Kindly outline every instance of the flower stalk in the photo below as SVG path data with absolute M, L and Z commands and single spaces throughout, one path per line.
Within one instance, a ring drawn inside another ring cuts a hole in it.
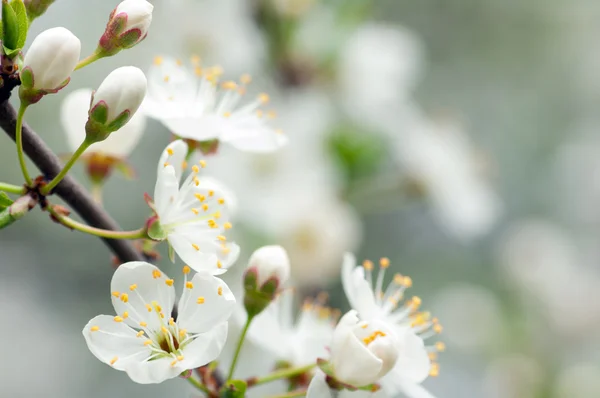
M 210 397 L 215 394 L 213 394 L 208 387 L 207 387 L 202 383 L 198 380 L 196 379 L 192 376 L 191 376 L 187 378 L 187 379 L 189 383 L 199 390 L 205 393 L 205 394 Z
M 253 386 L 257 385 L 264 384 L 274 381 L 285 378 L 290 378 L 307 373 L 316 367 L 316 363 L 300 367 L 286 368 L 272 373 L 266 376 L 259 378 L 254 379 L 248 382 L 248 386 Z M 304 389 L 304 393 L 306 392 Z
M 254 318 L 254 315 L 249 314 L 239 339 L 235 352 L 230 368 L 228 373 L 227 380 L 231 380 L 233 376 L 238 359 L 247 333 L 252 322 Z
M 16 194 L 23 194 L 25 191 L 24 187 L 16 185 L 0 182 L 0 191 Z
M 17 154 L 21 170 L 26 183 L 29 187 L 32 183 L 32 180 L 27 169 L 23 147 L 22 132 L 22 128 L 24 115 L 28 105 L 22 102 L 19 108 L 17 116 L 16 124 L 15 139 L 17 147 Z
M 48 184 L 41 188 L 41 193 L 44 195 L 48 195 L 62 180 L 78 159 L 92 143 L 91 143 L 86 140 L 84 140 L 77 150 L 76 150 L 68 161 L 62 169 Z
M 97 51 L 96 51 L 87 57 L 79 61 L 74 70 L 78 70 L 91 64 L 95 62 L 104 57 L 104 55 L 103 55 Z

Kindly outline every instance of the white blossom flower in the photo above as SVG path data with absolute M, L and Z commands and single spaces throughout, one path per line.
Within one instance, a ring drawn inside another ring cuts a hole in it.
M 210 275 L 198 273 L 190 280 L 186 279 L 191 268 L 184 267 L 185 278 L 183 292 L 178 304 L 178 313 L 176 321 L 171 315 L 175 300 L 174 281 L 153 265 L 143 262 L 131 262 L 121 265 L 115 272 L 111 282 L 112 302 L 117 316 L 100 315 L 92 319 L 82 330 L 89 349 L 98 359 L 118 370 L 125 371 L 133 381 L 144 384 L 159 383 L 179 375 L 186 370 L 198 368 L 217 358 L 225 344 L 228 328 L 227 323 L 235 304 L 235 299 L 228 287 L 223 281 Z
M 248 339 L 274 355 L 277 360 L 285 362 L 288 366 L 305 366 L 315 362 L 318 358 L 328 356 L 326 347 L 330 345 L 338 312 L 324 306 L 322 298 L 313 301 L 307 300 L 303 305 L 298 317 L 294 320 L 294 293 L 290 290 L 284 290 L 264 311 L 255 317 L 248 332 Z
M 194 164 L 188 177 L 180 184 L 181 177 L 187 166 L 186 158 L 189 147 L 180 139 L 168 145 L 162 154 L 158 165 L 157 178 L 154 194 L 154 207 L 161 229 L 172 248 L 183 261 L 198 272 L 204 271 L 216 275 L 224 273 L 229 266 L 233 264 L 239 255 L 239 245 L 228 243 L 223 231 L 231 229 L 231 224 L 228 220 L 228 209 L 223 194 L 209 181 L 204 180 L 197 174 L 205 164 L 202 160 L 199 166 Z
M 269 126 L 269 121 L 275 115 L 259 108 L 270 100 L 268 94 L 261 94 L 255 99 L 242 106 L 238 106 L 246 90 L 246 86 L 250 81 L 250 76 L 243 75 L 239 83 L 231 81 L 218 83 L 223 70 L 217 67 L 202 69 L 197 58 L 192 60 L 194 67 L 191 71 L 179 61 L 169 58 L 157 57 L 148 74 L 149 82 L 148 95 L 143 109 L 149 117 L 159 120 L 174 134 L 182 138 L 198 141 L 218 140 L 231 145 L 240 150 L 254 152 L 272 152 L 282 147 L 288 141 L 280 131 Z
M 381 384 L 388 394 L 393 395 L 402 392 L 412 398 L 425 397 L 427 393 L 420 385 L 429 375 L 436 376 L 439 371 L 439 365 L 430 358 L 436 359 L 436 353 L 445 349 L 444 343 L 438 342 L 430 346 L 426 346 L 423 341 L 441 332 L 442 328 L 437 319 L 425 312 L 417 312 L 422 300 L 417 297 L 413 297 L 400 306 L 405 290 L 412 286 L 412 281 L 409 277 L 396 274 L 392 282 L 384 289 L 383 282 L 386 270 L 389 266 L 389 259 L 383 258 L 380 262 L 380 268 L 376 280 L 373 280 L 373 262 L 365 261 L 362 266 L 357 266 L 353 255 L 347 254 L 344 261 L 342 272 L 342 282 L 346 296 L 352 308 L 358 311 L 361 319 L 367 322 L 382 321 L 395 331 L 398 340 L 398 361 L 388 375 L 381 380 Z
M 67 29 L 62 27 L 55 27 L 47 30 L 39 34 L 34 40 L 25 55 L 21 72 L 22 84 L 20 88 L 21 99 L 35 104 L 44 94 L 55 93 L 66 85 L 79 60 L 81 48 L 81 41 Z

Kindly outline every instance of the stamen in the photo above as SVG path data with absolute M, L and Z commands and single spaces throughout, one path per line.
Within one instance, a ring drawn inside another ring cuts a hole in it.
M 153 270 L 152 273 L 153 278 L 155 279 L 160 278 L 162 274 L 161 273 L 159 270 Z
M 114 297 L 119 298 L 120 294 L 120 292 L 116 291 L 115 291 L 111 293 Z
M 225 199 L 224 198 L 220 198 L 219 200 L 218 198 L 218 203 L 222 205 L 226 204 L 225 203 Z
M 225 230 L 226 229 L 227 230 L 232 228 L 232 224 L 230 222 L 226 222 L 223 226 Z
M 198 296 L 197 303 L 198 304 L 204 304 L 205 300 L 205 298 L 201 296 L 199 298 Z
M 215 194 L 214 190 L 209 190 L 208 193 L 210 197 L 214 196 L 214 192 Z
M 118 359 L 118 357 L 116 356 L 114 357 L 110 360 L 110 364 L 111 366 L 115 364 Z
M 182 270 L 183 274 L 189 274 L 191 272 L 191 268 L 189 266 L 185 265 Z
M 223 289 L 220 285 L 218 288 L 218 295 L 221 296 L 222 296 L 223 292 Z
M 131 290 L 129 291 L 133 291 L 137 289 L 137 284 L 134 284 L 130 285 L 129 289 Z
M 119 316 L 115 316 L 114 319 L 114 321 L 119 323 L 123 321 L 123 318 Z
M 197 251 L 201 250 L 200 249 L 198 245 L 194 243 L 191 244 L 193 248 Z
M 191 211 L 196 215 L 200 214 L 199 213 L 199 210 L 195 208 L 192 208 Z
M 142 330 L 140 330 L 136 335 L 136 337 L 142 337 L 144 335 L 144 331 Z
M 201 160 L 200 159 L 199 164 L 201 168 L 205 168 L 207 164 L 205 160 Z
M 171 148 L 167 148 L 167 152 L 169 156 L 172 156 L 174 153 L 173 149 Z
M 390 264 L 390 260 L 387 258 L 381 258 L 380 261 L 380 267 L 386 269 L 384 268 L 388 268 Z
M 202 208 L 205 212 L 208 211 L 209 207 L 208 204 L 204 204 L 203 203 Z
M 167 279 L 166 281 L 165 279 L 165 284 L 169 286 L 173 286 L 174 282 L 174 280 L 172 279 Z
M 99 330 L 100 329 L 99 326 L 92 326 L 90 329 L 91 332 L 95 332 Z
M 217 268 L 219 268 L 219 269 L 223 267 L 222 262 L 219 260 L 217 260 Z
M 445 343 L 441 342 L 436 342 L 435 345 L 435 349 L 439 352 L 444 352 L 446 348 Z
M 129 314 L 126 310 L 123 314 L 123 319 L 127 319 L 129 316 Z
M 148 312 L 152 312 L 152 307 L 148 304 L 144 305 L 146 306 Z
M 142 327 L 147 327 L 147 323 L 142 321 L 143 322 L 141 322 L 138 324 Z
M 199 200 L 200 202 L 204 202 L 206 199 L 207 198 L 203 195 L 198 193 L 195 193 L 194 195 L 198 201 Z
M 218 235 L 217 238 L 219 240 L 223 242 L 224 242 L 228 239 L 226 237 L 222 235 Z
M 186 333 L 187 335 L 187 331 L 186 329 L 182 329 L 179 332 L 180 339 L 181 338 L 185 337 Z
M 268 103 L 270 99 L 269 95 L 265 93 L 261 93 L 258 98 L 260 102 L 264 104 Z
M 122 293 L 120 297 L 120 300 L 125 303 L 129 302 L 128 301 L 128 294 L 124 293 Z
M 194 287 L 192 282 L 191 281 L 188 281 L 185 283 L 185 287 L 188 289 L 193 289 L 193 287 Z
M 153 61 L 154 65 L 159 66 L 163 63 L 163 57 L 159 56 L 156 56 Z
M 184 160 L 182 162 L 181 168 L 182 166 L 182 170 L 183 168 L 184 170 L 187 169 L 188 165 L 188 162 Z
M 149 339 L 145 341 L 144 341 L 143 345 L 146 346 L 153 344 L 153 341 Z
M 199 173 L 199 167 L 197 165 L 193 165 L 192 167 L 192 171 L 195 173 Z

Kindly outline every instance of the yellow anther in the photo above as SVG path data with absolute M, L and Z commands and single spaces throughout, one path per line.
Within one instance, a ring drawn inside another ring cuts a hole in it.
M 435 349 L 439 352 L 444 352 L 446 348 L 446 347 L 445 343 L 441 342 L 436 342 L 435 345 Z
M 224 244 L 221 245 L 221 250 L 223 254 L 227 254 L 229 253 L 231 249 Z
M 200 160 L 199 163 L 200 167 L 205 168 L 207 164 L 208 163 L 204 160 Z
M 111 293 L 114 297 L 119 298 L 120 296 L 120 292 L 116 291 L 115 291 Z
M 366 329 L 368 327 L 368 323 L 364 323 L 361 327 L 362 329 Z
M 435 333 L 439 334 L 443 331 L 443 327 L 439 324 L 434 324 L 432 328 Z
M 384 268 L 388 268 L 390 264 L 390 260 L 389 259 L 384 257 L 380 259 L 380 267 L 386 269 Z
M 224 242 L 228 239 L 226 237 L 222 235 L 218 235 L 217 238 L 219 240 L 223 242 Z
M 131 290 L 129 291 L 133 291 L 136 290 L 138 286 L 136 285 L 138 284 L 133 284 L 131 285 L 130 285 L 129 289 Z
M 252 78 L 251 77 L 249 74 L 244 74 L 240 77 L 240 81 L 241 83 L 246 85 L 251 83 Z
M 191 268 L 189 266 L 185 265 L 182 270 L 183 274 L 189 274 L 191 272 Z
M 193 287 L 194 287 L 192 282 L 191 281 L 188 281 L 185 283 L 185 287 L 188 289 L 193 289 Z
M 165 75 L 163 79 L 165 83 L 168 83 L 170 81 L 170 77 L 169 75 Z
M 120 297 L 120 300 L 125 303 L 129 302 L 128 301 L 128 294 L 124 293 L 122 293 Z
M 143 345 L 145 346 L 152 345 L 153 343 L 153 341 L 149 339 L 145 341 L 144 341 Z
M 225 230 L 226 229 L 227 230 L 232 228 L 232 224 L 230 222 L 226 222 L 223 226 Z
M 437 363 L 432 363 L 431 366 L 429 374 L 431 377 L 435 377 L 439 376 L 440 368 L 439 364 Z
M 170 318 L 169 320 L 169 324 L 170 326 L 174 326 L 175 324 L 174 318 Z
M 219 227 L 217 223 L 214 220 L 210 219 L 209 221 L 208 219 L 208 223 L 207 221 L 209 227 L 215 229 L 213 228 L 217 228 Z
M 219 260 L 217 260 L 217 268 L 221 269 L 223 266 L 221 261 Z
M 173 361 L 172 361 L 170 365 L 172 366 L 170 367 L 174 367 L 177 363 L 179 361 L 175 360 Z
M 148 312 L 152 312 L 152 307 L 148 304 L 145 305 Z
M 395 284 L 399 285 L 403 285 L 404 278 L 401 274 L 397 273 L 396 275 L 395 273 L 393 280 Z
M 161 273 L 159 270 L 153 270 L 152 273 L 152 277 L 155 279 L 160 278 L 162 274 Z
M 204 212 L 208 211 L 209 207 L 208 204 L 203 204 L 202 207 L 203 211 L 206 211 Z
M 169 333 L 168 329 L 164 326 L 161 326 L 161 331 L 165 334 L 169 334 Z
M 95 332 L 99 330 L 100 329 L 99 326 L 92 326 L 90 329 L 91 332 Z
M 188 162 L 184 160 L 182 162 L 181 168 L 182 166 L 182 170 L 183 168 L 184 170 L 187 169 L 188 165 Z
M 200 180 L 196 177 L 195 176 L 193 180 L 196 186 L 199 186 L 200 182 Z
M 413 282 L 411 278 L 407 276 L 406 275 L 403 279 L 402 285 L 403 285 L 408 288 L 412 287 Z
M 260 99 L 258 100 L 264 104 L 268 103 L 270 99 L 269 95 L 265 93 L 261 93 L 258 98 Z
M 363 263 L 363 266 L 365 270 L 369 271 L 373 270 L 373 262 L 369 260 L 365 260 Z
M 209 196 L 212 197 L 213 197 L 215 193 L 214 190 L 209 190 L 208 193 Z
M 203 69 L 201 67 L 197 66 L 194 69 L 194 74 L 199 77 L 203 75 Z
M 156 56 L 153 61 L 154 65 L 159 66 L 163 63 L 163 57 L 159 56 Z
M 199 214 L 199 210 L 195 208 L 193 208 L 191 209 L 192 213 L 195 213 L 193 214 L 197 215 Z
M 194 243 L 191 244 L 193 248 L 197 251 L 201 250 L 200 249 L 198 245 Z
M 140 337 L 144 335 L 144 331 L 142 330 L 141 330 L 137 332 L 136 337 Z
M 201 296 L 199 298 L 198 296 L 197 303 L 198 304 L 204 304 L 205 300 L 205 298 Z
M 194 66 L 198 66 L 201 62 L 201 58 L 199 56 L 195 55 L 193 55 L 190 60 L 191 62 Z
M 438 359 L 438 357 L 437 352 L 431 352 L 427 354 L 429 355 L 428 356 L 430 360 L 430 361 L 434 361 Z
M 117 356 L 113 357 L 110 361 L 110 365 L 114 365 L 118 359 L 118 357 Z
M 199 171 L 200 171 L 198 166 L 197 165 L 193 165 L 192 167 L 192 171 L 195 173 L 199 173 Z
M 227 111 L 225 112 L 224 112 L 222 116 L 226 118 L 232 117 L 231 116 L 231 112 Z
M 174 153 L 173 149 L 171 148 L 167 148 L 167 152 L 169 156 L 172 156 Z
M 123 319 L 127 319 L 129 316 L 129 314 L 126 310 L 123 314 Z
M 114 319 L 115 322 L 122 322 L 123 320 L 123 318 L 119 316 L 115 316 Z
M 195 193 L 194 195 L 196 199 L 200 201 L 201 202 L 205 201 L 206 199 L 207 198 L 203 195 L 198 193 Z M 193 166 L 196 167 L 198 166 Z
M 147 327 L 147 323 L 142 321 L 143 322 L 141 322 L 138 324 L 142 327 Z
M 267 113 L 267 117 L 271 119 L 273 119 L 277 117 L 277 115 L 275 111 L 271 110 L 270 109 Z
M 174 282 L 174 280 L 172 279 L 166 279 L 165 282 L 165 284 L 169 286 L 173 286 Z
M 152 301 L 152 305 L 157 312 L 161 312 L 162 311 L 162 307 L 159 305 L 157 301 Z
M 164 319 L 165 316 L 164 313 L 160 312 L 159 315 L 160 317 Z
M 413 296 L 410 301 L 410 306 L 415 309 L 417 309 L 422 304 L 422 300 L 417 296 Z
M 219 204 L 224 205 L 225 203 L 225 199 L 223 198 L 219 198 L 218 201 Z
M 184 360 L 184 356 L 180 355 L 178 357 L 177 355 L 177 359 L 178 361 L 182 361 Z
M 183 64 L 183 63 L 180 59 L 176 59 L 176 65 L 178 66 L 182 66 Z
M 237 84 L 233 81 L 226 81 L 221 84 L 221 87 L 226 90 L 234 90 L 237 88 Z
M 168 162 L 164 162 L 163 166 L 166 167 L 170 165 L 170 163 Z
M 221 296 L 222 296 L 223 292 L 223 289 L 220 285 L 218 288 L 218 295 Z
M 182 329 L 179 331 L 179 335 L 181 339 L 182 338 L 186 336 L 187 332 L 187 330 L 186 329 Z

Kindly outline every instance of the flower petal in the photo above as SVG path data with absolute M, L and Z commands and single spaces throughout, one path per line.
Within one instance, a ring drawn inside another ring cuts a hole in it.
M 331 390 L 326 382 L 325 375 L 322 371 L 318 370 L 312 379 L 309 386 L 307 391 L 306 398 L 333 398 L 334 396 Z
M 228 326 L 227 322 L 223 322 L 223 323 L 216 325 L 208 331 L 200 334 L 190 343 L 183 348 L 184 361 L 180 364 L 186 369 L 194 369 L 204 365 L 216 359 L 220 354 L 226 342 L 228 333 Z
M 391 373 L 394 373 L 396 377 L 416 383 L 421 383 L 428 377 L 431 367 L 431 362 L 424 344 L 423 339 L 418 336 L 411 330 L 407 329 L 402 332 L 399 336 L 399 357 Z
M 180 137 L 196 141 L 206 141 L 220 138 L 221 131 L 223 130 L 223 118 L 209 115 L 186 115 L 186 116 L 175 118 L 165 118 L 162 121 L 169 130 Z
M 83 88 L 76 90 L 68 94 L 63 101 L 61 107 L 61 122 L 66 134 L 67 142 L 71 150 L 74 151 L 78 148 L 85 138 L 86 135 L 85 128 L 88 118 L 88 113 L 92 94 L 92 90 Z
M 160 157 L 159 162 L 157 168 L 157 175 L 159 175 L 161 170 L 165 167 L 166 164 L 173 166 L 175 173 L 178 186 L 184 169 L 183 166 L 187 156 L 188 150 L 188 146 L 183 140 L 177 140 L 170 143 L 163 151 Z
M 121 265 L 114 273 L 111 283 L 112 300 L 115 310 L 129 325 L 139 328 L 141 322 L 147 323 L 147 328 L 151 330 L 159 330 L 161 325 L 161 318 L 157 310 L 156 304 L 160 307 L 165 319 L 169 320 L 175 300 L 175 293 L 174 288 L 166 283 L 168 277 L 156 267 L 148 263 L 142 262 L 130 262 Z M 127 311 L 127 316 L 123 315 Z
M 410 383 L 406 382 L 401 382 L 401 392 L 409 398 L 435 398 L 435 396 L 429 392 L 423 387 L 419 384 Z M 392 377 L 394 376 L 389 376 Z
M 171 366 L 175 358 L 169 357 L 163 357 L 163 358 L 131 364 L 125 370 L 128 375 L 134 382 L 142 384 L 153 384 L 160 383 L 164 381 L 178 376 L 187 369 L 183 369 L 180 362 L 176 362 L 175 366 Z
M 104 315 L 99 315 L 88 322 L 82 331 L 88 347 L 92 353 L 101 361 L 112 366 L 118 370 L 124 370 L 130 363 L 140 363 L 146 359 L 151 355 L 151 351 L 143 344 L 146 338 L 142 337 L 137 337 L 137 332 L 122 322 L 116 322 L 112 316 Z
M 243 117 L 243 122 L 232 120 L 225 123 L 220 139 L 221 140 L 230 144 L 237 149 L 250 152 L 263 153 L 273 152 L 279 149 L 287 143 L 287 137 L 266 125 L 261 119 L 255 116 Z
M 227 285 L 222 280 L 207 274 L 197 273 L 184 289 L 183 294 L 179 302 L 178 308 L 179 312 L 177 322 L 179 328 L 185 329 L 191 333 L 203 333 L 211 330 L 216 325 L 225 322 L 230 318 L 236 303 L 235 297 Z
M 161 224 L 165 220 L 168 215 L 169 206 L 178 198 L 179 186 L 178 178 L 174 166 L 168 165 L 158 171 L 154 194 L 154 203 L 157 214 L 161 220 Z
M 239 255 L 239 246 L 233 243 L 221 243 L 216 240 L 204 240 L 191 234 L 173 233 L 168 236 L 169 242 L 183 262 L 187 264 L 193 269 L 198 272 L 207 272 L 213 275 L 219 275 L 224 273 L 237 259 Z

